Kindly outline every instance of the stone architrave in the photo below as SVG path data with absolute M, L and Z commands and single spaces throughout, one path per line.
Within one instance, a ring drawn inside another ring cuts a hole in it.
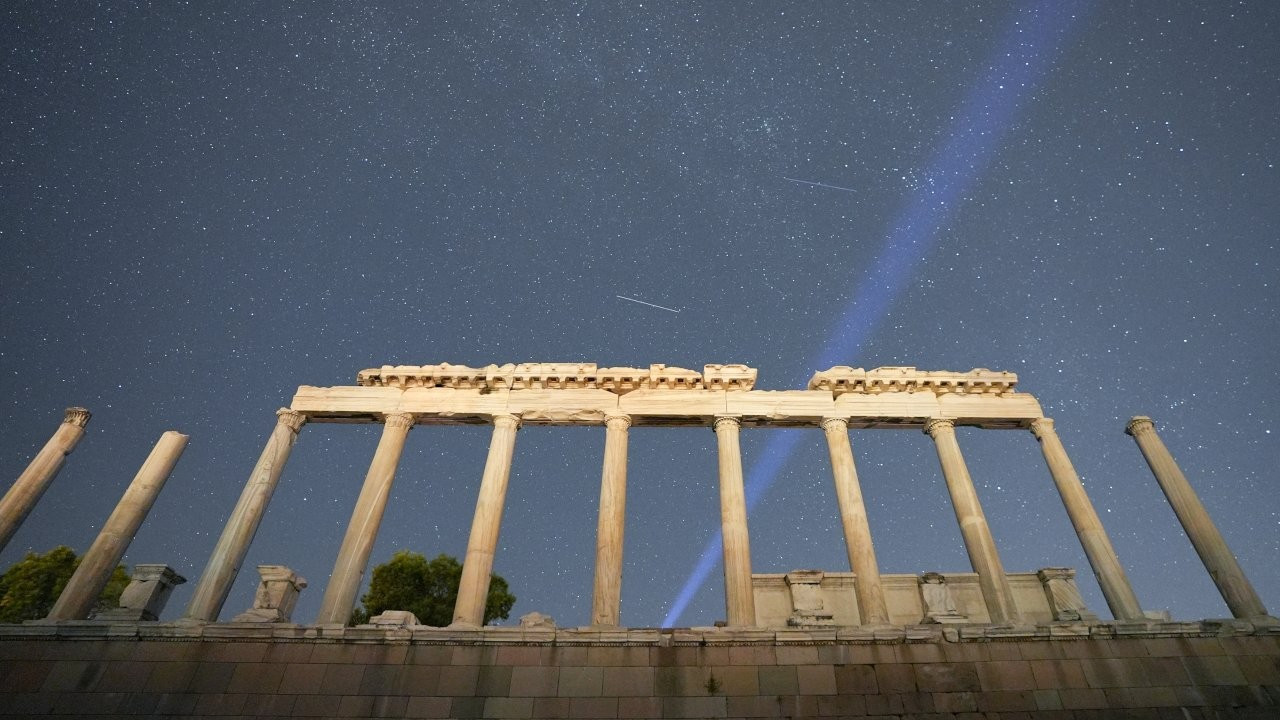
M 834 625 L 834 614 L 825 608 L 822 596 L 821 585 L 824 574 L 822 570 L 798 570 L 785 574 L 785 580 L 790 592 L 792 611 L 787 621 L 788 626 L 797 627 L 817 627 Z
M 754 599 L 751 576 L 751 565 L 745 494 L 739 439 L 740 418 L 736 416 L 717 416 L 714 420 L 714 428 L 718 441 L 718 457 L 727 619 L 727 625 L 731 627 L 750 627 L 755 625 Z
M 1031 422 L 1028 427 L 1039 442 L 1045 460 L 1068 515 L 1098 581 L 1109 608 L 1116 619 L 1124 621 L 1141 621 L 1143 614 L 1126 573 L 1076 472 L 1055 429 L 1053 419 L 1041 418 Z
M 355 605 L 356 599 L 382 519 L 399 462 L 409 431 L 415 422 L 411 413 L 395 413 L 385 416 L 383 432 L 355 506 L 323 597 L 316 624 L 347 624 Z
M 79 620 L 86 619 L 163 487 L 186 446 L 189 437 L 176 431 L 166 431 L 156 444 L 79 564 L 48 615 L 48 620 Z
M 966 466 L 956 438 L 954 421 L 949 419 L 932 419 L 924 425 L 924 432 L 933 438 L 964 544 L 974 570 L 977 574 L 984 601 L 993 624 L 1016 622 L 1018 618 L 1011 589 L 974 486 Z
M 307 587 L 307 581 L 288 567 L 280 565 L 258 565 L 257 569 L 261 579 L 255 595 L 253 607 L 233 618 L 232 622 L 265 623 L 289 623 L 300 592 Z
M 96 615 L 96 619 L 104 620 L 133 622 L 158 620 L 175 586 L 185 583 L 186 579 L 164 564 L 139 564 L 135 566 L 129 583 L 120 596 L 119 607 L 107 610 Z
M 1151 417 L 1135 416 L 1127 424 L 1125 432 L 1133 437 L 1182 526 L 1234 617 L 1244 619 L 1268 616 L 1267 612 L 1259 597 L 1203 505 L 1156 431 Z
M 217 620 L 275 490 L 300 430 L 307 419 L 305 414 L 286 408 L 277 410 L 277 422 L 256 464 L 251 473 L 198 582 L 185 614 L 186 619 L 199 622 L 212 622 Z
M 968 623 L 968 618 L 958 612 L 957 605 L 950 589 L 946 583 L 944 574 L 935 572 L 928 572 L 920 575 L 920 589 L 924 613 L 923 622 L 934 624 Z
M 626 495 L 626 475 L 629 417 L 623 414 L 611 414 L 605 417 L 606 430 L 596 544 L 596 566 L 593 589 L 592 625 L 614 627 L 619 624 Z
M 80 407 L 71 407 L 66 409 L 63 422 L 45 445 L 36 455 L 0 501 L 0 550 L 3 550 L 62 468 L 66 458 L 74 449 L 84 434 L 84 429 L 92 415 L 87 409 Z
M 521 419 L 514 414 L 500 414 L 493 417 L 494 428 L 479 491 L 455 606 L 453 624 L 460 627 L 481 627 L 484 623 L 484 613 L 505 502 L 517 430 Z
M 1074 569 L 1063 567 L 1047 567 L 1036 571 L 1044 589 L 1054 621 L 1075 622 L 1097 620 L 1097 616 L 1088 610 L 1075 581 L 1076 573 Z

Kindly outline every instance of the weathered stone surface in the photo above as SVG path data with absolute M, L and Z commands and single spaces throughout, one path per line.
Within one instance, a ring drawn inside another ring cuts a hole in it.
M 232 622 L 267 623 L 286 623 L 290 621 L 300 590 L 307 587 L 307 581 L 289 568 L 281 565 L 257 565 L 261 580 L 255 596 L 253 607 L 234 618 Z
M 134 568 L 129 584 L 121 594 L 118 608 L 107 610 L 97 615 L 97 619 L 117 621 L 154 621 L 158 619 L 174 587 L 187 581 L 166 564 L 137 564 Z

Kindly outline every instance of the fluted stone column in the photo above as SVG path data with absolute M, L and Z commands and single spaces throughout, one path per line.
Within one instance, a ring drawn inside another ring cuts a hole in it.
M 484 614 L 505 501 L 516 435 L 521 420 L 515 414 L 494 415 L 494 428 L 479 491 L 456 603 L 453 624 L 478 627 L 484 625 Z
M 66 456 L 71 453 L 84 434 L 84 429 L 92 414 L 87 409 L 80 407 L 71 407 L 66 409 L 63 422 L 45 445 L 36 455 L 0 501 L 0 550 L 3 550 L 49 486 L 64 464 Z
M 1113 616 L 1118 620 L 1139 621 L 1144 617 L 1133 589 L 1095 510 L 1055 430 L 1053 420 L 1046 418 L 1032 420 L 1029 428 L 1039 442 L 1044 457 L 1056 487 Z
M 888 624 L 889 617 L 879 571 L 848 433 L 848 422 L 847 418 L 833 417 L 822 420 L 832 466 L 837 499 L 851 568 L 855 574 L 855 591 L 863 624 Z
M 48 616 L 49 620 L 75 620 L 86 619 L 171 473 L 187 444 L 188 436 L 175 431 L 167 431 L 161 437 L 127 489 L 63 590 Z
M 718 458 L 727 620 L 728 626 L 749 627 L 756 625 L 755 616 L 746 504 L 739 438 L 740 418 L 736 416 L 718 416 L 713 420 L 718 442 Z
M 383 431 L 346 531 L 317 616 L 316 624 L 346 624 L 350 619 L 358 591 L 374 545 L 408 433 L 415 421 L 412 413 L 393 413 L 385 416 Z
M 931 419 L 925 423 L 924 431 L 933 438 L 965 546 L 974 570 L 978 575 L 979 583 L 991 622 L 995 624 L 1017 622 L 1018 618 L 1011 589 L 971 478 L 956 439 L 954 421 L 947 419 Z
M 624 529 L 625 519 L 628 430 L 631 424 L 630 416 L 623 414 L 610 414 L 605 418 L 606 429 L 597 535 L 596 562 L 593 592 L 592 625 L 615 626 L 619 624 Z
M 186 619 L 211 622 L 216 621 L 239 571 L 289 457 L 299 431 L 307 419 L 304 414 L 285 408 L 277 410 L 277 422 L 252 472 L 199 580 L 185 614 Z
M 1265 607 L 1220 533 L 1182 472 L 1156 432 L 1153 422 L 1149 417 L 1136 416 L 1127 424 L 1125 432 L 1133 437 L 1185 531 L 1234 617 L 1249 618 L 1268 615 Z

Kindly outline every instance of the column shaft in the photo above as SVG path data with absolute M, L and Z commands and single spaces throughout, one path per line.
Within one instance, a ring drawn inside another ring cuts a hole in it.
M 381 522 L 408 433 L 415 420 L 411 413 L 394 413 L 384 417 L 384 428 L 351 517 L 323 598 L 316 624 L 345 624 L 349 621 Z
M 0 501 L 0 550 L 3 550 L 49 486 L 64 464 L 66 456 L 70 454 L 84 434 L 84 428 L 92 415 L 85 408 L 73 407 L 66 409 L 63 422 L 45 445 L 36 455 Z
M 995 624 L 1017 622 L 1018 618 L 1010 586 L 971 478 L 957 442 L 953 420 L 933 419 L 925 424 L 924 431 L 933 438 L 965 546 L 974 570 L 978 575 L 980 585 L 991 622 Z
M 848 433 L 848 421 L 844 418 L 826 418 L 822 423 L 832 465 L 836 494 L 850 565 L 856 576 L 855 590 L 862 624 L 888 624 L 889 617 L 863 499 Z
M 493 417 L 494 429 L 479 492 L 462 573 L 454 614 L 454 624 L 478 627 L 484 625 L 484 615 L 505 500 L 519 419 L 516 415 L 497 415 Z
M 717 416 L 713 423 L 718 442 L 718 459 L 727 620 L 728 626 L 749 627 L 756 625 L 753 593 L 746 502 L 739 439 L 740 418 L 734 416 Z
M 1029 427 L 1038 440 L 1048 468 L 1111 612 L 1117 620 L 1138 621 L 1144 618 L 1141 608 L 1124 569 L 1120 562 L 1095 510 L 1055 430 L 1053 420 L 1043 417 L 1033 421 Z
M 619 625 L 626 495 L 626 479 L 629 417 L 625 415 L 611 415 L 606 417 L 606 439 L 604 452 L 597 534 L 596 563 L 593 592 L 592 625 L 615 626 Z
M 63 590 L 48 616 L 49 620 L 74 620 L 87 619 L 98 597 L 105 587 L 186 446 L 189 437 L 175 431 L 167 431 L 161 437 L 143 464 Z
M 1126 427 L 1126 432 L 1134 438 L 1185 531 L 1234 617 L 1243 618 L 1265 616 L 1267 612 L 1256 592 L 1191 486 L 1157 433 L 1151 418 L 1139 416 L 1132 419 Z
M 216 621 L 239 571 L 289 457 L 298 433 L 306 418 L 304 414 L 288 409 L 282 408 L 277 411 L 277 422 L 262 452 L 214 549 L 186 610 L 185 617 L 200 621 Z

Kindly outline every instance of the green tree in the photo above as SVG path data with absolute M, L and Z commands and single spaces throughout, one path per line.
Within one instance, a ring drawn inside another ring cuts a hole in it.
M 388 610 L 406 610 L 412 612 L 423 624 L 441 627 L 451 624 L 463 567 L 456 558 L 442 553 L 429 562 L 422 554 L 403 550 L 395 552 L 389 562 L 374 567 L 369 592 L 362 597 L 363 609 L 357 609 L 353 612 L 351 624 L 367 623 L 370 617 Z M 506 619 L 517 598 L 509 592 L 507 581 L 494 573 L 491 578 L 484 616 L 484 624 L 496 619 Z
M 74 551 L 67 546 L 59 546 L 43 554 L 29 553 L 20 561 L 11 566 L 0 578 L 0 622 L 16 623 L 46 617 L 80 562 Z M 114 571 L 94 607 L 94 612 L 118 606 L 119 597 L 130 580 L 124 566 L 120 564 Z

